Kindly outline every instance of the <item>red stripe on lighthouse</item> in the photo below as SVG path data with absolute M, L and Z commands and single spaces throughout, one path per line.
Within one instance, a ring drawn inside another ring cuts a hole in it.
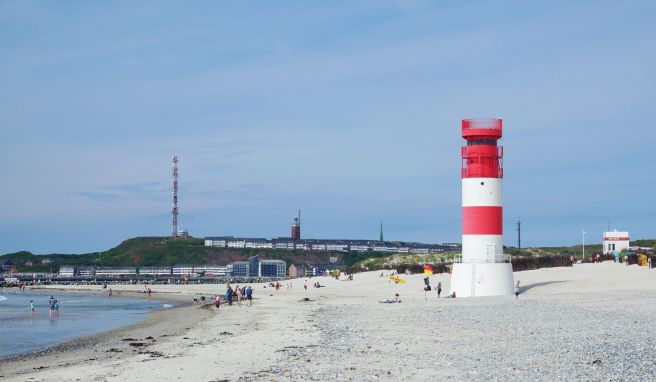
M 503 226 L 502 219 L 502 207 L 498 206 L 477 206 L 473 207 L 463 207 L 462 210 L 463 219 L 462 224 L 462 231 L 463 235 L 502 235 Z

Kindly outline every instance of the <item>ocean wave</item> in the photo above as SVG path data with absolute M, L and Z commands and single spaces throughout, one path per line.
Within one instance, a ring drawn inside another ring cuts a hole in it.
M 174 306 L 170 304 L 169 304 L 162 304 L 162 307 L 165 308 L 170 308 Z
M 0 296 L 0 302 L 7 300 L 8 299 L 4 296 Z

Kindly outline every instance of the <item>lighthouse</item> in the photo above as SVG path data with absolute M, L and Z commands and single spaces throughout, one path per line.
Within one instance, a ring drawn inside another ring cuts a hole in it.
M 509 256 L 503 255 L 503 209 L 502 205 L 503 157 L 503 148 L 496 143 L 502 136 L 502 119 L 463 119 L 462 124 L 462 135 L 468 144 L 461 148 L 462 164 L 461 172 L 462 184 L 462 255 L 460 261 L 453 264 L 450 289 L 459 297 L 509 295 L 513 293 L 513 274 Z

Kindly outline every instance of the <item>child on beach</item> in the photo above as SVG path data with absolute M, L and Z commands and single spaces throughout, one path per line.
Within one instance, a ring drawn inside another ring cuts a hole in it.
M 379 302 L 382 303 L 401 303 L 400 296 L 398 293 L 396 293 L 394 299 L 387 299 Z
M 217 309 L 218 310 L 220 306 L 221 301 L 220 300 L 220 296 L 216 296 L 214 304 Z

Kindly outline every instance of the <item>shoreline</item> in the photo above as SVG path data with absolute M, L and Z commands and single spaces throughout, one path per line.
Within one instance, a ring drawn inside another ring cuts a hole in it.
M 183 295 L 167 294 L 163 293 L 151 298 L 164 303 L 172 303 L 172 308 L 161 308 L 144 314 L 143 318 L 134 323 L 112 329 L 101 331 L 88 335 L 73 337 L 37 350 L 6 355 L 0 358 L 0 378 L 7 378 L 9 374 L 19 375 L 30 371 L 28 365 L 22 366 L 29 363 L 38 362 L 43 364 L 37 368 L 32 367 L 32 370 L 46 369 L 56 366 L 55 361 L 60 362 L 62 357 L 67 358 L 66 364 L 70 364 L 81 360 L 83 353 L 94 350 L 94 348 L 111 345 L 118 351 L 123 351 L 130 345 L 126 342 L 125 347 L 115 340 L 120 337 L 139 337 L 140 332 L 156 329 L 158 325 L 166 324 L 174 332 L 180 328 L 174 324 L 182 321 L 178 319 L 186 315 L 186 310 L 193 305 Z M 91 289 L 82 289 L 62 288 L 58 286 L 46 287 L 40 286 L 27 289 L 33 293 L 54 294 L 68 294 L 103 295 L 103 292 Z M 143 293 L 134 291 L 124 291 L 114 297 L 128 298 L 135 300 L 144 299 Z M 11 369 L 11 374 L 5 371 Z
M 408 283 L 395 284 L 373 272 L 354 274 L 354 281 L 339 281 L 325 277 L 308 279 L 310 286 L 318 279 L 323 287 L 303 289 L 304 279 L 290 280 L 294 287 L 277 290 L 256 283 L 253 307 L 238 304 L 218 309 L 191 306 L 155 312 L 154 323 L 121 328 L 91 342 L 81 339 L 81 346 L 14 362 L 0 362 L 0 372 L 6 380 L 74 381 L 78 380 L 121 381 L 185 380 L 214 381 L 357 381 L 438 380 L 506 381 L 599 380 L 656 380 L 655 350 L 650 339 L 656 336 L 656 328 L 648 324 L 656 312 L 656 271 L 633 266 L 626 267 L 607 262 L 518 272 L 513 276 L 522 283 L 519 298 L 508 296 L 438 299 L 435 292 L 423 293 L 423 275 L 401 275 Z M 216 286 L 172 286 L 162 289 L 162 294 L 190 302 L 195 294 L 218 295 Z M 430 276 L 432 286 L 441 281 L 443 290 L 449 290 L 449 274 Z M 378 303 L 400 292 L 401 304 Z M 626 360 L 626 351 L 631 351 L 631 361 Z

